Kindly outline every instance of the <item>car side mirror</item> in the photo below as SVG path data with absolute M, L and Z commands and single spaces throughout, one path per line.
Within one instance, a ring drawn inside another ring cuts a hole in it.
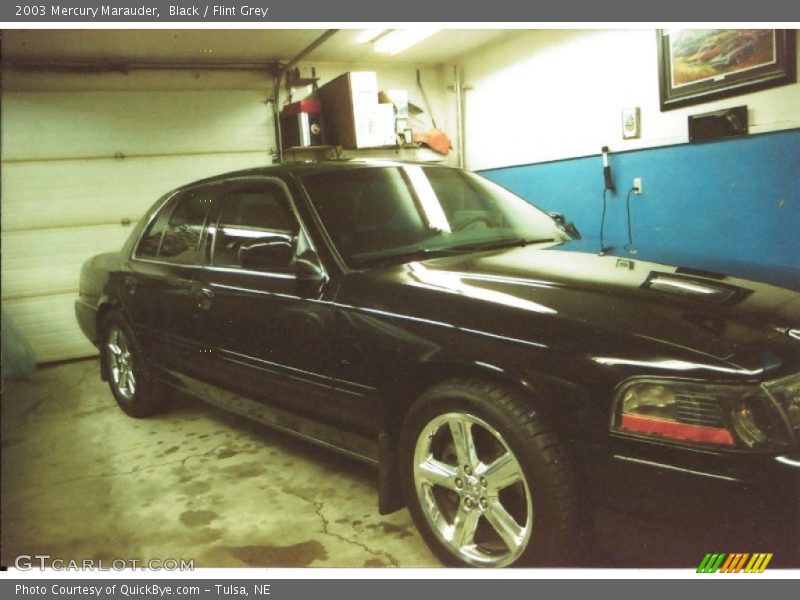
M 297 278 L 304 281 L 323 281 L 327 279 L 326 275 L 320 264 L 319 259 L 315 252 L 308 250 L 298 257 L 295 265 Z
M 563 214 L 556 212 L 552 212 L 548 214 L 556 223 L 559 227 L 572 237 L 575 239 L 583 239 L 579 231 L 575 225 L 571 222 L 567 222 Z
M 295 269 L 299 290 L 305 294 L 313 294 L 319 292 L 324 284 L 328 281 L 328 277 L 321 265 L 318 257 L 316 253 L 309 249 L 298 256 L 295 265 Z
M 266 241 L 260 240 L 241 245 L 238 252 L 239 262 L 242 267 L 248 270 L 259 271 L 284 271 L 289 268 L 294 257 L 294 247 L 288 239 L 275 239 Z

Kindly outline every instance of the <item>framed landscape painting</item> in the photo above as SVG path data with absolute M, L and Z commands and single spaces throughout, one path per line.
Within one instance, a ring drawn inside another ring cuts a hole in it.
M 794 83 L 796 79 L 795 31 L 776 29 L 672 29 L 657 31 L 661 111 L 775 86 Z

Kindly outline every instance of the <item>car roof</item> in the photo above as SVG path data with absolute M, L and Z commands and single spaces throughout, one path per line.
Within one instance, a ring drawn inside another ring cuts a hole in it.
M 180 188 L 220 181 L 233 178 L 260 176 L 276 176 L 280 177 L 290 175 L 303 176 L 329 172 L 408 165 L 435 167 L 446 166 L 435 163 L 416 161 L 400 161 L 388 159 L 360 159 L 345 159 L 277 164 L 224 173 L 200 180 L 188 183 Z

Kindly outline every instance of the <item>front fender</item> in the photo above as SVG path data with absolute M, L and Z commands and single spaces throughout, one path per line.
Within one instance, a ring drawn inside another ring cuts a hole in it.
M 458 378 L 487 380 L 518 390 L 529 396 L 537 409 L 543 411 L 559 433 L 569 440 L 576 436 L 570 425 L 563 423 L 559 417 L 564 413 L 563 403 L 577 401 L 585 396 L 582 389 L 570 382 L 533 369 L 523 370 L 512 364 L 503 365 L 498 362 L 432 355 L 423 358 L 409 368 L 401 370 L 375 393 L 376 405 L 380 407 L 379 450 L 379 512 L 384 515 L 401 509 L 405 504 L 400 484 L 400 467 L 399 439 L 405 418 L 412 405 L 425 390 L 442 381 Z

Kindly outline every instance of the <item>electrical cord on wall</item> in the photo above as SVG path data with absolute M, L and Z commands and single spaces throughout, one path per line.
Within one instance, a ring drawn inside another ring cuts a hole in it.
M 607 193 L 610 189 L 607 187 L 605 187 L 602 194 L 603 202 L 603 207 L 601 216 L 600 237 L 600 250 L 599 254 L 604 255 L 606 251 L 610 249 L 610 247 L 607 248 L 604 243 L 604 225 L 606 212 L 607 202 Z
M 625 250 L 632 254 L 635 254 L 639 251 L 633 247 L 632 233 L 631 210 L 631 206 L 630 202 L 632 193 L 636 190 L 632 186 L 627 193 L 626 201 L 627 219 L 627 223 L 628 243 L 624 247 Z
M 611 172 L 608 156 L 609 150 L 608 146 L 603 146 L 601 150 L 603 169 L 604 180 L 603 201 L 603 208 L 601 217 L 600 236 L 600 256 L 604 255 L 611 247 L 606 247 L 604 241 L 604 226 L 607 207 L 607 191 L 616 191 Z

